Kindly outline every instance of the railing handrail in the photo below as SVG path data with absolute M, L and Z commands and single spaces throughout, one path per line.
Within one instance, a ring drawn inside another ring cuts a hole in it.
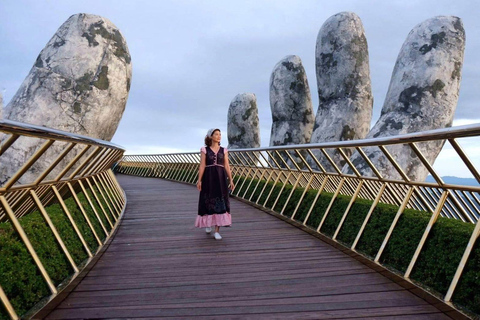
M 254 148 L 230 149 L 229 161 L 235 188 L 231 194 L 268 210 L 276 211 L 293 221 L 307 193 L 311 195 L 308 206 L 302 213 L 301 224 L 306 227 L 311 214 L 322 220 L 315 223 L 316 232 L 322 233 L 327 217 L 334 215 L 338 221 L 335 225 L 332 240 L 340 244 L 338 238 L 357 199 L 367 200 L 369 208 L 360 227 L 355 227 L 356 236 L 354 242 L 348 245 L 351 250 L 355 250 L 378 204 L 392 205 L 396 212 L 381 245 L 375 253 L 375 263 L 379 263 L 405 209 L 412 209 L 431 214 L 420 240 L 412 245 L 416 249 L 403 276 L 408 282 L 433 228 L 440 216 L 457 219 L 467 223 L 472 223 L 474 227 L 443 301 L 451 304 L 453 294 L 466 266 L 475 244 L 480 237 L 480 186 L 464 186 L 446 183 L 434 167 L 434 161 L 445 145 L 450 145 L 451 149 L 480 185 L 480 172 L 469 158 L 467 150 L 463 150 L 457 139 L 468 138 L 467 143 L 480 137 L 480 123 L 455 127 L 369 139 Z M 198 179 L 198 171 L 200 160 L 200 150 L 195 152 L 180 152 L 164 154 L 125 155 L 116 168 L 119 173 L 161 178 L 195 184 Z M 328 206 L 320 212 L 313 210 L 324 193 L 331 196 Z M 349 205 L 340 212 L 334 212 L 334 202 L 342 195 Z M 428 173 L 435 179 L 434 183 L 422 181 Z
M 236 148 L 231 150 L 242 152 L 271 151 L 278 150 L 291 150 L 296 149 L 298 150 L 324 148 L 324 149 L 337 148 L 342 148 L 363 147 L 383 145 L 404 144 L 414 142 L 421 142 L 439 138 L 444 139 L 464 138 L 465 137 L 480 136 L 480 123 L 476 124 L 457 126 L 448 128 L 436 129 L 421 132 L 417 132 L 376 138 L 341 141 L 303 144 L 297 144 L 274 146 L 254 148 Z M 190 151 L 188 152 L 181 152 L 154 154 L 125 154 L 125 156 L 141 156 L 162 155 L 166 156 L 180 154 L 198 154 L 200 151 Z
M 23 135 L 25 136 L 38 137 L 48 139 L 52 139 L 70 142 L 90 144 L 91 145 L 102 146 L 125 151 L 123 147 L 105 140 L 98 139 L 78 134 L 36 125 L 14 121 L 6 119 L 0 119 L 0 131 Z
M 25 287 L 16 291 L 6 290 L 5 282 L 0 283 L 0 304 L 12 319 L 36 317 L 35 311 L 47 313 L 45 304 L 51 303 L 66 287 L 74 284 L 74 279 L 83 275 L 82 271 L 92 262 L 111 239 L 119 224 L 126 205 L 126 197 L 111 169 L 112 165 L 122 158 L 125 149 L 111 142 L 54 129 L 10 120 L 2 119 L 0 123 L 0 161 L 2 165 L 2 178 L 7 180 L 0 185 L 0 223 L 7 221 L 25 247 L 31 261 L 23 260 L 15 266 L 11 263 L 6 265 L 6 270 L 14 271 L 19 267 L 31 263 L 37 270 L 50 292 L 50 298 L 28 302 L 21 299 L 10 300 L 21 294 Z M 60 285 L 55 284 L 52 269 L 45 266 L 63 255 L 68 263 L 70 278 L 63 279 Z M 47 230 L 40 228 L 28 234 L 20 222 L 23 216 L 38 213 L 45 223 Z M 45 247 L 44 241 L 31 241 L 32 236 L 47 238 L 49 232 L 58 246 Z M 86 257 L 76 261 L 71 253 L 74 242 L 81 247 Z M 58 204 L 63 215 L 56 214 L 54 209 L 48 211 L 48 206 L 54 203 Z M 71 231 L 69 238 L 59 230 L 60 226 Z M 53 215 L 65 223 L 61 225 L 54 223 Z M 86 239 L 85 234 L 90 234 L 93 240 L 90 242 Z M 25 280 L 9 279 L 6 283 L 12 282 Z M 81 218 L 73 216 L 72 212 L 77 212 Z M 52 260 L 44 256 L 51 253 Z M 38 303 L 33 309 L 31 303 Z M 82 195 L 83 202 L 77 194 Z M 38 247 L 42 248 L 37 252 Z

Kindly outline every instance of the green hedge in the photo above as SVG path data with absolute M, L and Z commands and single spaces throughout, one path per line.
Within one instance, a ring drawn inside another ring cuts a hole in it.
M 439 217 L 433 227 L 411 274 L 412 279 L 440 295 L 445 295 L 474 228 L 473 224 L 447 218 Z M 403 274 L 406 270 L 428 223 L 431 216 L 428 212 L 406 209 L 401 216 L 380 259 L 383 265 Z M 379 203 L 374 210 L 355 249 L 373 259 L 376 255 L 398 210 L 397 206 Z M 480 314 L 480 241 L 478 239 L 453 296 L 454 303 L 476 314 Z M 253 194 L 251 201 L 263 206 L 269 193 L 274 188 L 264 207 L 277 212 L 281 211 L 293 187 L 291 184 L 285 186 L 276 205 L 272 208 L 282 188 L 281 184 L 273 185 L 273 181 L 268 183 L 260 199 L 258 198 L 266 182 L 265 180 L 249 179 L 239 178 L 234 195 L 243 196 L 247 199 Z M 352 245 L 372 204 L 370 200 L 357 198 L 350 210 L 336 239 L 348 247 Z M 335 200 L 320 231 L 327 236 L 332 237 L 351 199 L 350 197 L 339 195 Z M 306 225 L 316 230 L 333 196 L 331 193 L 324 192 L 319 196 Z M 309 189 L 306 193 L 296 213 L 294 219 L 302 223 L 311 207 L 318 190 Z M 304 191 L 304 188 L 296 188 L 284 212 L 284 216 L 291 217 Z M 258 184 L 257 190 L 253 191 Z
M 0 268 L 0 283 L 11 303 L 19 316 L 24 314 L 43 298 L 50 295 L 50 291 L 34 262 L 23 243 L 9 221 L 0 223 L 0 255 L 1 259 Z M 53 282 L 57 286 L 74 273 L 70 264 L 40 212 L 36 211 L 22 217 L 19 221 Z M 49 216 L 55 226 L 77 266 L 83 265 L 88 257 L 87 253 L 69 220 L 57 202 L 45 208 Z M 99 245 L 80 210 L 69 192 L 65 203 L 73 219 L 76 223 L 90 250 L 94 254 Z M 83 193 L 78 191 L 77 196 L 100 239 L 104 241 L 106 237 L 105 233 Z M 114 220 L 100 195 L 100 203 L 99 205 L 88 188 L 87 193 L 106 229 L 110 232 L 111 227 L 100 208 L 100 204 L 107 213 L 113 224 Z M 0 319 L 9 319 L 5 309 L 0 307 Z

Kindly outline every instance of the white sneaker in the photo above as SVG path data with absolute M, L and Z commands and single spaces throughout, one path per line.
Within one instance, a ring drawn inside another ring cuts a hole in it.
M 221 235 L 217 232 L 216 233 L 215 231 L 214 236 L 216 240 L 221 240 L 222 239 Z
M 205 227 L 205 232 L 208 234 L 210 234 L 212 230 L 212 228 L 211 227 L 207 227 L 206 229 Z

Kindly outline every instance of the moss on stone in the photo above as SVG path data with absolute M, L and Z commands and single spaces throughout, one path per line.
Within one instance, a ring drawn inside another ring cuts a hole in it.
M 455 62 L 454 65 L 454 69 L 451 75 L 451 80 L 460 79 L 461 75 L 462 63 L 460 62 Z
M 252 113 L 252 108 L 247 108 L 245 112 L 242 116 L 242 120 L 245 121 L 250 118 L 250 117 Z
M 81 77 L 75 80 L 76 83 L 75 84 L 74 90 L 77 91 L 81 92 L 85 91 L 90 90 L 91 80 L 93 76 L 93 73 L 91 72 L 87 72 Z
M 419 50 L 422 54 L 423 55 L 424 55 L 430 51 L 435 48 L 440 44 L 443 44 L 445 40 L 446 36 L 446 33 L 444 32 L 439 32 L 441 33 L 432 34 L 430 40 L 431 42 L 432 43 L 423 45 Z
M 381 135 L 382 133 L 392 131 L 393 129 L 397 130 L 401 130 L 403 128 L 403 124 L 402 122 L 398 122 L 393 119 L 386 119 L 382 125 L 378 132 L 373 135 L 373 138 L 375 138 Z
M 364 34 L 360 35 L 362 36 L 354 37 L 352 40 L 352 44 L 358 47 L 361 50 L 352 50 L 352 55 L 355 59 L 356 63 L 355 69 L 356 68 L 360 66 L 366 61 L 368 61 L 368 51 L 366 50 L 367 46 L 367 41 Z
M 445 86 L 445 83 L 439 79 L 436 79 L 432 86 L 429 87 L 429 91 L 432 95 L 432 96 L 436 98 L 437 93 L 441 91 L 442 91 Z
M 81 113 L 81 105 L 77 100 L 73 105 L 73 112 L 76 113 Z
M 72 85 L 72 80 L 67 78 L 63 78 L 61 84 L 62 89 L 65 91 L 70 90 Z
M 337 62 L 334 58 L 332 53 L 321 53 L 320 56 L 320 65 L 323 71 L 324 70 L 334 68 L 337 66 Z
M 123 38 L 119 31 L 120 30 L 115 30 L 114 35 L 113 33 L 112 39 L 115 43 L 116 49 L 114 53 L 117 57 L 122 58 L 124 59 L 127 64 L 130 64 L 131 60 L 131 56 L 128 52 L 128 50 L 124 44 Z
M 340 138 L 341 141 L 349 140 L 353 140 L 355 137 L 355 132 L 354 128 L 349 127 L 351 126 L 345 125 L 342 130 L 342 132 Z
M 89 46 L 96 46 L 100 44 L 95 40 L 97 35 L 114 42 L 115 49 L 114 54 L 118 57 L 124 59 L 127 64 L 130 64 L 131 58 L 126 47 L 124 43 L 123 38 L 119 30 L 115 30 L 111 34 L 104 26 L 104 21 L 100 21 L 89 26 L 88 31 L 82 34 L 82 37 L 86 38 L 89 42 Z
M 108 68 L 107 66 L 103 66 L 101 67 L 101 71 L 98 75 L 97 78 L 93 83 L 94 86 L 101 90 L 107 90 L 109 87 L 108 72 Z

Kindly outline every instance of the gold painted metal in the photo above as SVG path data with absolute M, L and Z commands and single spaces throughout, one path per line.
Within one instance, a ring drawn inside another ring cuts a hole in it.
M 102 176 L 100 175 L 98 175 L 93 179 L 98 182 L 97 185 L 97 187 L 101 187 L 115 213 L 116 216 L 118 216 L 119 205 L 118 204 L 114 199 L 114 197 L 112 196 L 110 191 L 105 184 Z
M 121 192 L 119 186 L 113 181 L 117 179 L 115 179 L 113 173 L 111 173 L 111 170 L 107 170 L 109 171 L 104 172 L 104 175 L 105 179 L 111 187 L 113 192 L 115 195 L 120 206 L 120 213 L 125 204 L 124 196 L 123 192 Z
M 365 153 L 361 147 L 357 147 L 354 149 L 356 149 L 364 160 L 365 161 L 366 161 L 369 167 L 370 168 L 371 168 L 374 173 L 379 180 L 383 180 L 383 178 L 381 174 L 375 166 L 371 161 L 370 159 Z M 353 164 L 352 165 L 353 167 Z
M 57 290 L 54 284 L 43 265 L 43 264 L 37 254 L 23 228 L 10 207 L 4 196 L 0 196 L 0 202 L 5 210 L 12 225 L 26 247 L 28 251 L 33 259 L 41 274 L 48 286 L 52 294 L 56 294 Z
M 252 176 L 248 185 L 245 189 L 244 193 L 242 197 L 243 198 L 245 198 L 246 194 L 255 178 L 257 174 L 258 169 L 252 169 Z M 253 161 L 253 160 L 249 154 L 247 152 L 246 156 L 248 157 L 247 162 L 248 163 L 252 163 Z
M 82 191 L 87 201 L 95 215 L 100 225 L 104 232 L 106 237 L 108 237 L 109 234 L 100 217 L 87 192 L 81 180 L 78 181 Z
M 0 284 L 0 300 L 4 306 L 8 314 L 12 320 L 15 320 L 19 319 L 19 318 L 5 293 L 3 289 Z
M 239 178 L 240 180 L 242 176 L 246 177 L 243 180 L 241 185 L 237 190 L 236 195 L 238 195 L 242 189 L 247 179 L 246 178 L 247 177 L 249 176 L 251 168 L 248 167 L 244 165 L 242 160 L 239 161 L 242 161 L 243 168 L 241 176 L 239 174 Z M 243 174 L 244 170 L 247 170 L 248 168 L 247 174 Z M 241 157 L 243 157 L 243 154 L 240 154 Z M 237 180 L 237 184 L 238 182 L 239 180 Z
M 87 158 L 77 167 L 70 176 L 69 179 L 73 179 L 85 166 L 89 165 L 90 161 L 100 152 L 102 148 L 100 146 L 96 146 L 95 148 Z
M 441 198 L 438 203 L 437 207 L 432 215 L 420 241 L 414 254 L 404 275 L 405 278 L 409 278 L 414 266 L 430 232 L 434 224 L 437 220 L 443 206 L 449 194 L 449 191 L 444 191 Z
M 267 171 L 266 170 L 266 169 L 258 157 L 254 154 L 254 156 L 256 159 L 261 165 L 261 175 L 258 180 L 256 185 L 250 196 L 248 200 L 251 201 L 252 198 L 258 188 L 259 185 L 262 180 L 262 179 Z M 262 193 L 260 193 L 258 197 L 259 200 L 262 194 Z
M 347 207 L 339 223 L 333 236 L 333 239 L 336 240 L 336 238 L 350 210 L 354 203 L 357 198 L 358 195 L 365 181 L 361 180 L 353 196 L 352 196 L 348 206 Z
M 400 166 L 390 153 L 388 151 L 385 147 L 386 146 L 380 145 L 379 148 L 387 158 L 401 176 L 406 182 L 410 182 L 410 181 L 409 177 L 408 177 Z
M 323 191 L 329 179 L 328 176 L 325 176 L 321 186 L 318 191 L 311 205 L 306 217 L 305 218 L 303 222 L 303 225 L 306 225 L 307 222 L 313 210 L 313 209 L 317 202 L 319 197 Z
M 352 250 L 355 250 L 356 246 L 358 243 L 369 220 L 371 215 L 379 202 L 385 190 L 386 186 L 385 182 L 381 187 L 379 191 L 366 216 L 362 225 L 357 234 L 356 238 L 353 243 L 351 247 Z
M 439 186 L 443 186 L 444 184 L 443 180 L 441 178 L 433 168 L 423 154 L 418 148 L 415 143 L 409 143 L 410 148 L 412 149 L 423 164 L 434 178 L 438 184 Z
M 118 215 L 121 211 L 122 206 L 117 198 L 117 194 L 114 192 L 113 188 L 111 188 L 108 182 L 103 174 L 101 174 L 97 176 L 101 182 L 104 186 L 104 188 L 107 192 L 108 196 L 114 201 L 112 201 L 116 207 L 118 211 Z
M 424 133 L 413 133 L 395 137 L 299 145 L 280 146 L 252 149 L 244 149 L 230 150 L 230 163 L 233 179 L 236 185 L 235 196 L 244 198 L 266 208 L 268 203 L 273 202 L 271 209 L 294 220 L 309 189 L 315 190 L 315 197 L 303 222 L 305 227 L 324 191 L 334 194 L 325 212 L 317 212 L 324 215 L 316 229 L 320 233 L 325 221 L 332 212 L 334 203 L 340 194 L 351 198 L 333 235 L 332 240 L 336 241 L 357 199 L 365 199 L 372 202 L 350 250 L 355 251 L 375 209 L 381 203 L 397 206 L 398 210 L 376 255 L 374 261 L 380 263 L 381 257 L 398 222 L 405 209 L 409 208 L 433 213 L 429 223 L 420 239 L 405 275 L 407 281 L 428 238 L 429 233 L 439 216 L 477 223 L 462 261 L 466 263 L 471 250 L 479 235 L 480 201 L 479 197 L 480 187 L 446 184 L 417 146 L 431 141 L 448 140 L 459 157 L 480 184 L 480 174 L 457 142 L 458 138 L 480 137 L 480 125 L 467 127 L 435 130 Z M 198 152 L 150 156 L 125 156 L 116 168 L 118 172 L 134 173 L 140 175 L 154 176 L 184 182 L 195 183 L 200 159 Z M 434 178 L 436 182 L 412 181 L 394 156 L 387 149 L 394 145 L 408 146 L 420 160 L 421 164 Z M 366 147 L 379 149 L 385 156 L 388 167 L 399 178 L 384 178 L 381 173 L 382 168 L 377 168 L 363 151 Z M 347 150 L 356 150 L 370 169 L 372 176 L 362 176 L 347 155 Z M 120 191 L 115 185 L 115 180 L 98 178 L 102 185 L 98 190 L 111 190 L 114 200 L 121 200 Z M 452 293 L 461 276 L 464 264 L 460 264 L 450 289 Z M 332 151 L 339 153 L 343 158 L 337 165 L 330 155 Z M 304 188 L 297 202 L 292 204 L 294 197 L 299 188 Z M 343 173 L 339 164 L 344 164 L 352 174 Z M 286 196 L 282 208 L 277 208 L 282 196 Z M 278 193 L 275 199 L 271 202 L 274 190 Z M 285 195 L 288 184 L 292 189 Z M 118 204 L 110 201 L 117 211 Z M 286 211 L 288 207 L 294 208 L 291 213 Z M 445 301 L 452 297 L 447 295 Z
M 7 190 L 20 179 L 23 174 L 38 160 L 55 141 L 56 140 L 48 140 L 43 143 L 43 144 L 31 157 L 11 178 L 7 181 L 3 187 Z
M 77 205 L 85 219 L 87 223 L 95 238 L 99 245 L 100 247 L 102 244 L 102 242 L 96 232 L 86 212 L 76 194 L 75 191 L 70 182 L 68 182 L 67 185 Z
M 294 185 L 293 183 L 292 189 L 289 194 L 285 203 L 281 211 L 280 212 L 281 215 L 284 215 L 285 210 L 290 200 L 290 199 L 298 185 L 300 180 L 302 176 L 303 175 L 298 175 L 297 180 L 296 178 Z
M 100 166 L 102 163 L 102 159 L 105 154 L 109 149 L 105 148 L 100 148 L 99 147 L 98 152 L 92 152 L 91 157 L 93 158 L 89 158 L 85 159 L 88 161 L 84 168 L 80 173 L 80 176 L 84 176 L 87 175 L 90 170 L 91 169 L 96 166 Z
M 55 179 L 54 181 L 58 181 L 75 165 L 78 161 L 91 147 L 91 145 L 86 145 L 82 151 L 74 158 L 70 161 L 70 162 L 58 175 Z
M 50 166 L 37 178 L 33 184 L 38 185 L 60 162 L 60 161 L 64 159 L 64 158 L 76 145 L 76 143 L 70 143 L 70 144 Z
M 92 179 L 94 183 L 95 186 L 100 193 L 100 194 L 102 197 L 110 212 L 115 219 L 116 221 L 118 217 L 116 213 L 111 207 L 109 202 L 108 202 L 106 197 L 105 197 L 101 188 L 95 177 L 93 175 Z
M 126 201 L 124 197 L 124 195 L 123 190 L 122 190 L 120 185 L 116 179 L 114 174 L 112 170 L 107 170 L 109 171 L 106 171 L 107 176 L 109 176 L 109 181 L 110 179 L 111 184 L 113 184 L 115 189 L 117 192 L 120 198 L 121 199 L 119 199 L 123 207 L 124 204 L 125 206 Z
M 103 180 L 112 196 L 116 198 L 117 212 L 111 214 L 116 220 L 126 205 L 125 195 L 109 168 L 122 158 L 124 150 L 115 145 L 108 142 L 47 128 L 1 119 L 0 124 L 0 132 L 10 135 L 0 146 L 0 157 L 10 148 L 19 137 L 40 139 L 43 143 L 10 178 L 0 189 L 0 222 L 9 221 L 13 226 L 48 286 L 52 295 L 50 299 L 57 295 L 57 289 L 48 274 L 18 219 L 31 212 L 38 210 L 53 234 L 63 253 L 72 267 L 73 278 L 81 271 L 73 259 L 61 236 L 49 216 L 47 206 L 57 201 L 71 224 L 89 258 L 93 256 L 83 236 L 71 215 L 64 201 L 70 192 L 88 223 L 94 235 L 98 239 L 75 192 L 73 185 L 78 183 L 104 232 L 108 236 L 106 229 L 91 199 L 86 190 L 83 180 L 87 181 L 92 193 L 113 230 L 119 224 L 114 224 L 106 213 L 97 193 L 88 179 L 94 179 L 98 176 L 99 181 Z M 23 175 L 37 163 L 43 159 L 42 155 L 57 141 L 62 142 L 57 145 L 59 155 L 51 163 L 47 163 L 48 167 L 34 177 L 33 182 L 25 183 L 18 183 Z M 0 286 L 0 301 L 12 319 L 19 318 L 5 293 Z M 63 178 L 86 154 L 89 156 L 78 166 L 68 178 Z M 61 171 L 53 180 L 45 181 L 46 177 L 55 169 Z M 77 155 L 67 163 L 63 163 L 65 158 L 73 153 Z M 102 191 L 102 187 L 98 186 L 98 190 Z M 86 153 L 93 150 L 90 154 Z
M 291 217 L 292 220 L 294 220 L 296 214 L 306 194 L 309 189 L 311 184 L 315 178 L 315 175 L 312 175 L 308 181 L 308 182 L 297 204 Z
M 113 226 L 114 226 L 109 216 L 106 212 L 102 205 L 102 204 L 98 196 L 88 178 L 84 180 L 87 182 L 87 183 L 95 199 L 103 214 L 106 219 L 113 230 Z
M 446 302 L 450 302 L 456 287 L 466 265 L 469 257 L 478 238 L 480 234 L 480 220 L 478 220 L 469 240 L 469 241 L 453 278 L 446 295 L 445 295 L 444 299 Z
M 396 215 L 383 242 L 374 260 L 376 262 L 378 262 L 383 252 L 398 221 L 400 217 L 403 213 L 409 201 L 411 196 L 413 193 L 413 187 L 410 187 L 408 192 L 404 199 L 403 203 L 402 204 L 398 210 Z
M 448 139 L 449 142 L 455 150 L 462 160 L 463 162 L 467 167 L 473 175 L 479 184 L 480 182 L 480 175 L 473 164 L 472 163 L 463 150 L 453 137 L 452 139 Z
M 274 170 L 270 170 L 270 172 L 264 185 L 256 202 L 254 203 L 258 204 L 262 196 L 270 181 L 270 180 L 272 177 L 275 171 Z
M 340 191 L 342 188 L 345 181 L 345 178 L 343 177 L 338 185 L 338 186 L 326 210 L 318 227 L 317 226 L 317 231 L 318 233 L 321 229 L 325 220 L 328 215 L 333 204 L 340 192 Z
M 286 185 L 289 181 L 289 179 L 293 172 L 289 171 L 287 177 L 282 186 L 275 200 L 273 205 L 272 205 L 271 209 L 274 210 L 276 205 L 278 202 L 281 196 Z
M 284 215 L 285 210 L 289 202 L 291 197 L 296 189 L 300 181 L 303 177 L 303 175 L 302 174 L 298 174 L 298 176 L 296 179 L 294 184 L 293 185 L 289 195 L 281 211 L 280 212 L 281 215 Z M 300 172 L 300 168 L 299 167 L 295 161 L 288 152 L 286 152 L 287 156 L 292 163 L 293 163 L 297 170 L 297 172 Z M 299 154 L 297 150 L 294 151 L 298 153 L 296 154 Z
M 60 236 L 55 226 L 51 220 L 40 200 L 34 190 L 30 190 L 30 193 L 36 204 L 43 217 L 47 223 L 55 237 L 62 250 L 70 263 L 75 273 L 78 273 L 79 271 L 77 266 Z
M 21 136 L 17 134 L 12 134 L 5 142 L 0 145 L 0 157 L 17 139 Z
M 330 163 L 337 173 L 337 174 L 341 175 L 341 172 L 337 165 L 326 151 L 322 148 L 323 149 L 320 149 L 323 154 L 327 159 Z

